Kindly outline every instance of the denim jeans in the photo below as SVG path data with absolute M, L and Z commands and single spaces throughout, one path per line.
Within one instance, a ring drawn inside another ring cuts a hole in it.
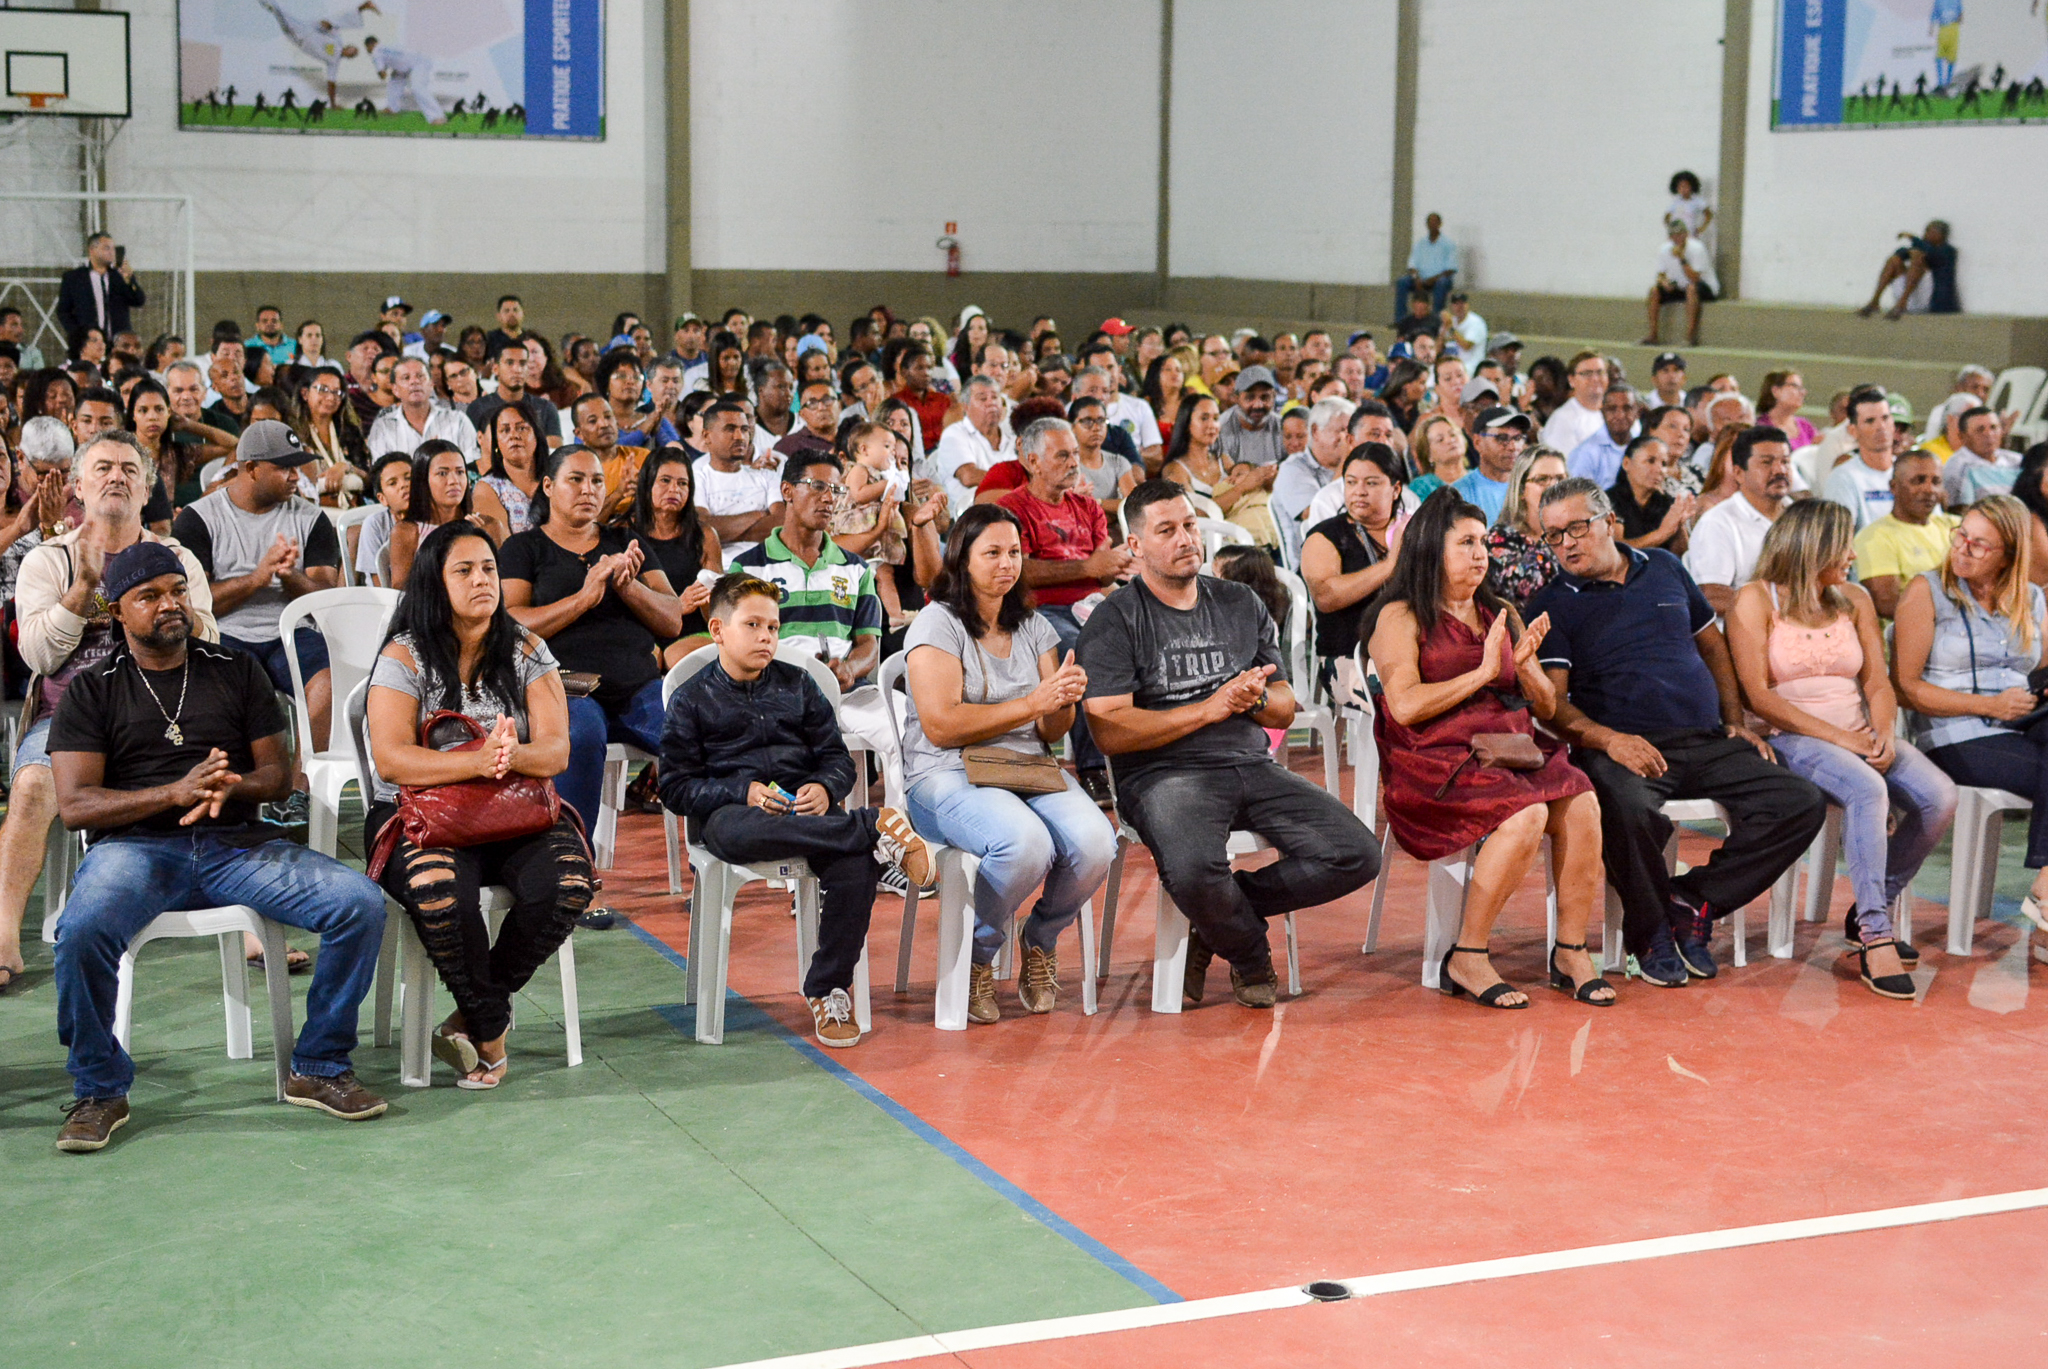
M 1380 869 L 1381 851 L 1373 835 L 1342 801 L 1272 761 L 1258 760 L 1225 767 L 1164 771 L 1119 786 L 1122 812 L 1153 853 L 1160 881 L 1207 945 L 1234 966 L 1269 963 L 1266 920 L 1306 907 L 1330 902 L 1370 882 Z M 1255 870 L 1232 871 L 1225 844 L 1231 830 L 1255 831 L 1279 850 L 1282 858 Z
M 613 742 L 633 745 L 651 754 L 659 754 L 664 714 L 661 698 L 661 679 L 656 677 L 636 692 L 623 712 L 612 713 L 590 697 L 568 699 L 570 755 L 566 768 L 554 781 L 563 801 L 576 811 L 588 833 L 595 831 L 602 794 L 603 772 L 608 745 Z
M 1881 938 L 1891 933 L 1888 910 L 1951 823 L 1957 803 L 1956 784 L 1925 756 L 1902 739 L 1896 743 L 1896 759 L 1883 775 L 1858 756 L 1832 743 L 1804 735 L 1781 734 L 1770 739 L 1785 768 L 1811 782 L 1844 810 L 1842 833 L 1859 925 L 1866 936 Z M 1894 802 L 1899 807 L 1896 828 L 1886 836 Z
M 356 1040 L 358 1007 L 375 974 L 385 915 L 384 893 L 366 876 L 303 846 L 280 840 L 243 851 L 202 833 L 134 835 L 106 839 L 87 851 L 59 920 L 54 964 L 60 1041 L 67 1047 L 76 1097 L 125 1097 L 134 1078 L 133 1061 L 113 1036 L 119 962 L 134 936 L 163 911 L 243 904 L 276 922 L 320 934 L 321 948 L 307 998 L 307 1014 L 290 1066 L 301 1075 L 331 1077 L 348 1071 Z
M 1396 327 L 1409 317 L 1409 298 L 1417 287 L 1417 279 L 1413 273 L 1405 270 L 1394 281 Z M 1444 312 L 1454 285 L 1456 272 L 1446 272 L 1438 281 L 1432 289 L 1433 313 L 1438 316 Z
M 1076 707 L 1072 726 L 1068 734 L 1070 757 L 1078 771 L 1101 770 L 1106 766 L 1103 755 L 1093 742 L 1087 723 L 1085 709 Z M 1062 660 L 1068 651 L 1076 649 L 1082 626 L 1076 619 L 1071 606 L 1043 606 L 1037 611 L 1054 630 L 1058 639 L 1057 654 Z
M 907 810 L 917 832 L 977 857 L 981 861 L 974 887 L 975 927 L 974 961 L 991 964 L 1002 946 L 1009 920 L 1035 888 L 1043 887 L 1038 903 L 1019 933 L 1024 944 L 1051 952 L 1061 931 L 1074 921 L 1103 882 L 1115 851 L 1115 835 L 1106 817 L 1070 775 L 1061 794 L 1025 795 L 972 785 L 963 769 L 928 774 L 908 787 Z

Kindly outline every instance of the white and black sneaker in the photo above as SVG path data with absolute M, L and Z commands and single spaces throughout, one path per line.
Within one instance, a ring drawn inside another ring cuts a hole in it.
M 883 870 L 879 880 L 880 887 L 895 894 L 906 895 L 910 892 L 909 882 L 900 869 L 893 864 Z

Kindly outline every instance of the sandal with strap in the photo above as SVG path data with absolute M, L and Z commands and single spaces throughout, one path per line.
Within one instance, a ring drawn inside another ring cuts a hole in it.
M 1500 1003 L 1501 997 L 1520 991 L 1504 980 L 1477 994 L 1457 982 L 1450 974 L 1449 967 L 1452 957 L 1460 953 L 1489 956 L 1489 949 L 1484 947 L 1476 948 L 1455 945 L 1444 956 L 1440 967 L 1439 990 L 1454 998 L 1469 995 L 1474 997 L 1480 1006 L 1505 1010 L 1523 1009 L 1530 1005 L 1526 995 L 1520 1003 Z
M 451 1030 L 445 1023 L 435 1029 L 430 1042 L 431 1051 L 434 1057 L 451 1066 L 459 1079 L 478 1069 L 479 1056 L 472 1040 L 466 1034 Z
M 1587 951 L 1586 943 L 1560 943 L 1553 943 L 1549 966 L 1552 987 L 1573 997 L 1577 1002 L 1598 1007 L 1612 1007 L 1618 997 L 1611 982 L 1596 973 L 1595 977 L 1582 983 L 1575 983 L 1557 963 L 1557 953 L 1562 950 Z M 1590 997 L 1604 986 L 1610 992 L 1606 998 Z
M 484 1080 L 471 1080 L 466 1073 L 456 1080 L 456 1086 L 460 1089 L 479 1091 L 494 1089 L 502 1082 L 505 1074 L 509 1067 L 509 1052 L 495 1062 L 484 1059 L 479 1055 L 476 1068 L 482 1069 L 495 1076 Z
M 1859 976 L 1863 983 L 1878 995 L 1895 1000 L 1910 1001 L 1916 998 L 1916 988 L 1910 975 L 1903 973 L 1874 977 L 1869 973 L 1868 958 L 1871 952 L 1889 947 L 1896 947 L 1896 942 L 1890 939 L 1866 942 L 1858 951 L 1859 963 Z

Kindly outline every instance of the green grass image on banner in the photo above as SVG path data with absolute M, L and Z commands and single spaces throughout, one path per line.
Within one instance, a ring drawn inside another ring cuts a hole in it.
M 252 105 L 213 106 L 201 101 L 180 105 L 180 126 L 189 129 L 231 129 L 239 131 L 437 136 L 528 137 L 524 117 L 467 113 L 450 116 L 444 123 L 430 125 L 418 111 L 360 113 L 348 108 L 324 109 L 317 121 L 302 107 L 285 111 L 273 105 L 258 112 Z

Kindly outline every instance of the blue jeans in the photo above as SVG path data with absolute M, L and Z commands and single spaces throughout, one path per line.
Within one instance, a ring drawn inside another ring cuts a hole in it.
M 1405 271 L 1394 281 L 1395 303 L 1395 326 L 1409 317 L 1409 300 L 1418 283 L 1414 273 Z M 1456 272 L 1446 272 L 1432 288 L 1433 312 L 1440 317 L 1445 309 L 1456 278 Z
M 1949 826 L 1957 804 L 1956 784 L 1924 755 L 1904 740 L 1896 741 L 1896 757 L 1890 769 L 1882 775 L 1856 754 L 1829 742 L 1803 735 L 1779 734 L 1770 740 L 1786 768 L 1815 785 L 1844 810 L 1842 833 L 1859 925 L 1866 938 L 1891 935 L 1889 908 Z M 1899 807 L 1896 828 L 1886 835 L 1894 802 Z
M 243 851 L 202 833 L 118 836 L 93 845 L 84 858 L 59 921 L 54 960 L 59 1031 L 78 1098 L 125 1097 L 134 1078 L 133 1060 L 113 1037 L 119 962 L 134 936 L 163 911 L 242 904 L 277 922 L 320 934 L 321 946 L 291 1067 L 301 1075 L 331 1077 L 347 1072 L 356 1039 L 358 1006 L 373 981 L 385 919 L 385 895 L 366 876 L 303 846 L 280 840 Z
M 1078 771 L 1103 770 L 1107 766 L 1102 754 L 1092 741 L 1084 708 L 1077 707 L 1068 738 L 1072 759 Z M 1062 660 L 1067 652 L 1076 648 L 1081 631 L 1081 624 L 1076 620 L 1071 606 L 1039 607 L 1038 612 L 1054 630 L 1058 638 L 1057 653 Z
M 974 960 L 991 964 L 1002 944 L 1009 921 L 1034 888 L 1044 885 L 1038 904 L 1020 932 L 1024 944 L 1050 952 L 1060 932 L 1075 920 L 1104 880 L 1115 851 L 1115 835 L 1103 813 L 1069 775 L 1063 793 L 1028 796 L 970 784 L 963 769 L 926 775 L 907 788 L 907 811 L 918 832 L 977 857 L 981 862 L 974 888 L 976 922 Z
M 623 712 L 610 712 L 590 697 L 568 699 L 570 755 L 566 769 L 554 780 L 560 796 L 582 819 L 586 833 L 595 831 L 601 799 L 603 771 L 608 744 L 615 742 L 632 745 L 652 754 L 659 754 L 664 714 L 661 698 L 661 679 L 656 677 L 634 694 Z

